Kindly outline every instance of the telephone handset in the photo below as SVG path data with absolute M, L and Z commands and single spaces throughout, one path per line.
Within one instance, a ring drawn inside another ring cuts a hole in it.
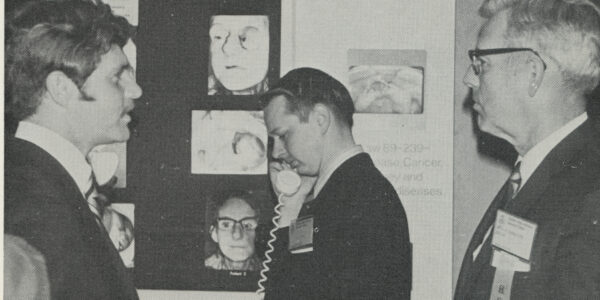
M 280 209 L 283 204 L 281 200 L 283 195 L 288 196 L 295 194 L 299 190 L 301 183 L 301 178 L 296 172 L 290 169 L 286 169 L 279 172 L 276 176 L 275 181 L 275 185 L 280 194 L 278 198 L 278 204 L 274 207 L 275 215 L 272 220 L 274 227 L 269 233 L 271 239 L 267 242 L 268 248 L 265 252 L 265 259 L 263 262 L 263 268 L 260 273 L 260 279 L 258 282 L 259 289 L 255 292 L 260 295 L 264 294 L 266 288 L 262 285 L 268 280 L 266 274 L 269 270 L 268 264 L 273 260 L 270 255 L 274 250 L 273 243 L 277 240 L 275 233 L 279 228 L 279 224 L 278 222 L 281 217 L 281 213 Z
M 282 194 L 287 196 L 292 195 L 297 192 L 301 184 L 301 179 L 299 175 L 295 172 L 288 169 L 280 171 L 277 175 L 275 184 L 277 188 Z

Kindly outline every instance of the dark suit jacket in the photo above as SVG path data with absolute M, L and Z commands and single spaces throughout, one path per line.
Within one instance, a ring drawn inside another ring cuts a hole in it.
M 511 299 L 600 299 L 600 134 L 595 121 L 588 120 L 559 143 L 545 158 L 519 192 L 504 209 L 508 212 L 537 223 L 538 227 L 532 248 L 530 272 L 516 272 L 513 278 Z M 489 299 L 495 268 L 490 265 L 492 251 L 489 241 L 484 244 L 477 259 L 473 263 L 472 252 L 481 242 L 488 228 L 493 224 L 503 191 L 501 191 L 489 208 L 475 232 L 464 258 L 455 293 L 455 299 Z
M 288 227 L 280 229 L 275 247 L 274 260 L 271 265 L 272 270 L 268 272 L 266 299 L 410 299 L 412 266 L 410 241 L 406 215 L 397 194 L 391 185 L 375 167 L 368 154 L 362 153 L 351 158 L 342 164 L 331 176 L 321 191 L 314 200 L 303 205 L 299 216 L 313 215 L 314 219 L 313 240 L 313 252 L 292 255 L 288 250 Z
M 9 137 L 5 150 L 5 232 L 21 237 L 42 253 L 46 261 L 52 299 L 138 299 L 137 294 L 132 281 L 117 252 L 106 234 L 96 222 L 94 216 L 76 184 L 60 163 L 42 149 L 31 143 Z

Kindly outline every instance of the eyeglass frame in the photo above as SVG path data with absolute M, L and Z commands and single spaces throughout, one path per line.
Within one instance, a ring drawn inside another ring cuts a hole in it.
M 471 67 L 475 75 L 479 76 L 482 72 L 481 65 L 480 63 L 477 67 L 475 63 L 479 57 L 488 55 L 503 54 L 517 52 L 526 51 L 530 51 L 540 59 L 543 65 L 544 71 L 548 68 L 545 62 L 538 52 L 531 48 L 508 48 L 501 48 L 479 49 L 474 49 L 468 50 L 468 55 L 471 61 Z
M 258 216 L 253 216 L 249 217 L 246 217 L 239 220 L 237 220 L 227 217 L 218 217 L 215 221 L 215 227 L 219 230 L 233 232 L 233 228 L 234 229 L 236 224 L 240 224 L 240 228 L 245 232 L 247 232 L 255 230 L 258 226 Z M 229 229 L 224 229 L 219 226 L 219 221 L 223 221 L 222 220 L 232 221 L 233 222 L 233 226 Z M 241 222 L 247 221 L 245 220 L 255 220 L 257 225 L 253 228 L 248 229 L 243 226 L 245 225 Z

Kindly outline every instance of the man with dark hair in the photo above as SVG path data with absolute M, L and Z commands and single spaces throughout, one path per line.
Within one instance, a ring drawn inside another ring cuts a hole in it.
M 128 127 L 131 118 L 128 113 L 134 108 L 133 100 L 139 98 L 142 92 L 122 48 L 129 37 L 126 19 L 114 16 L 108 6 L 82 1 L 39 1 L 25 4 L 10 16 L 6 24 L 7 38 L 5 59 L 8 91 L 7 110 L 20 121 L 15 136 L 7 138 L 5 158 L 5 232 L 22 238 L 42 253 L 46 261 L 52 299 L 138 299 L 137 294 L 132 281 L 102 225 L 102 209 L 96 199 L 97 192 L 94 176 L 86 155 L 97 145 L 126 141 L 130 134 Z
M 472 90 L 477 122 L 481 130 L 510 142 L 519 154 L 509 178 L 489 207 L 474 234 L 464 257 L 455 292 L 455 299 L 600 299 L 600 122 L 586 112 L 586 95 L 598 85 L 600 74 L 600 2 L 596 0 L 567 1 L 561 0 L 485 0 L 479 12 L 486 20 L 479 34 L 476 48 L 469 51 L 472 64 L 465 75 L 464 82 Z
M 351 130 L 353 123 L 353 103 L 346 88 L 337 80 L 319 70 L 308 68 L 301 68 L 289 72 L 268 92 L 261 97 L 265 102 L 264 114 L 267 129 L 273 140 L 272 156 L 276 160 L 270 163 L 270 172 L 275 192 L 280 194 L 275 183 L 279 172 L 285 169 L 293 169 L 301 176 L 302 182 L 298 191 L 292 196 L 281 196 L 284 204 L 279 222 L 271 270 L 267 272 L 266 299 L 410 299 L 412 262 L 408 226 L 405 212 L 394 188 L 375 167 L 370 157 L 354 141 Z

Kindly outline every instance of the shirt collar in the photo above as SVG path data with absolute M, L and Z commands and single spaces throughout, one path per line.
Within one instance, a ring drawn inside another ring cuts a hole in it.
M 520 169 L 521 181 L 520 187 L 523 187 L 526 182 L 550 151 L 557 145 L 567 136 L 588 119 L 588 115 L 585 111 L 584 113 L 573 119 L 547 137 L 528 151 L 524 156 L 519 156 L 515 165 L 520 161 L 521 163 Z
M 330 177 L 335 170 L 346 161 L 352 157 L 363 152 L 363 148 L 359 145 L 355 145 L 347 149 L 342 152 L 328 162 L 320 173 L 315 184 L 313 191 L 313 197 L 316 198 L 316 197 Z
M 15 137 L 32 143 L 43 149 L 58 161 L 66 170 L 73 179 L 82 193 L 85 194 L 91 185 L 91 177 L 92 171 L 91 167 L 86 160 L 84 156 L 77 147 L 63 137 L 47 128 L 25 121 L 19 122 Z

